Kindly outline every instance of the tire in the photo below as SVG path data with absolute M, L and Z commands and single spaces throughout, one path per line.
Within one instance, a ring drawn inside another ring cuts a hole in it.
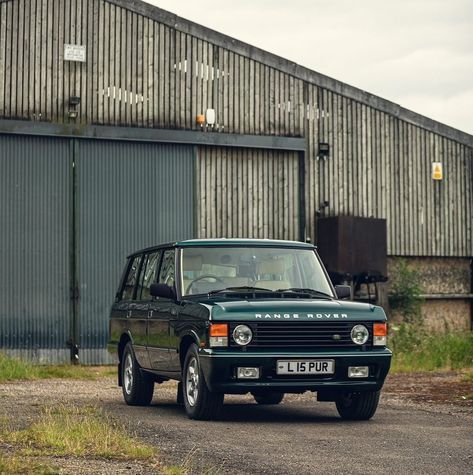
M 154 381 L 142 372 L 136 359 L 133 351 L 131 342 L 128 342 L 124 350 L 122 357 L 121 369 L 122 371 L 122 390 L 125 402 L 129 405 L 148 406 L 152 400 L 154 388 Z
M 341 418 L 347 420 L 370 420 L 374 415 L 378 406 L 380 395 L 380 391 L 367 391 L 369 392 L 347 393 L 342 397 L 336 401 L 336 408 Z
M 218 393 L 210 392 L 205 382 L 199 359 L 198 350 L 197 345 L 193 344 L 189 348 L 185 357 L 182 375 L 182 390 L 184 406 L 187 414 L 189 418 L 197 420 L 205 420 L 216 419 L 223 404 L 224 394 Z
M 278 392 L 266 392 L 268 393 L 253 394 L 253 396 L 256 402 L 261 405 L 274 405 L 278 404 L 282 401 L 284 397 L 284 393 Z

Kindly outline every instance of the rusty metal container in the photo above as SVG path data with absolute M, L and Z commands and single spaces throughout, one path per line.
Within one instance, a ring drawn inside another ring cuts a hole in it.
M 374 281 L 384 281 L 387 275 L 387 228 L 385 219 L 366 218 L 351 216 L 337 216 L 332 217 L 319 218 L 317 222 L 317 241 L 318 251 L 327 269 L 332 277 L 343 278 L 350 280 L 354 277 L 362 275 L 371 275 Z

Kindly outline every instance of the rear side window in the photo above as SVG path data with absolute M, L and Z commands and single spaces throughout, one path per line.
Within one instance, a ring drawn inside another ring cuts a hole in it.
M 173 249 L 171 250 L 166 250 L 163 255 L 163 259 L 159 276 L 159 283 L 162 283 L 172 287 L 174 286 L 175 278 L 175 266 L 174 257 L 175 253 Z
M 159 267 L 159 260 L 161 253 L 158 251 L 153 253 L 146 255 L 143 264 L 143 269 L 145 269 L 141 272 L 140 283 L 138 288 L 137 297 L 138 300 L 151 300 L 150 290 L 151 283 L 156 283 L 157 279 L 157 274 Z
M 128 271 L 123 290 L 122 296 L 122 300 L 133 300 L 138 277 L 138 273 L 140 269 L 140 265 L 142 257 L 141 255 L 133 258 L 132 262 L 128 269 Z

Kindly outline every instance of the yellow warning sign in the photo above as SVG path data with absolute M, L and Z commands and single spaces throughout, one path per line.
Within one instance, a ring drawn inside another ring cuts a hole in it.
M 443 172 L 442 163 L 440 162 L 433 162 L 432 165 L 432 179 L 435 180 L 443 180 Z

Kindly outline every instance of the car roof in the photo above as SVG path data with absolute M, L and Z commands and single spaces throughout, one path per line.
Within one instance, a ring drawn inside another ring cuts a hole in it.
M 313 244 L 296 241 L 265 239 L 235 238 L 219 238 L 217 239 L 192 239 L 165 243 L 145 248 L 132 253 L 128 257 L 164 248 L 175 248 L 198 247 L 215 247 L 219 246 L 226 247 L 274 247 L 295 248 L 314 249 L 317 247 Z

